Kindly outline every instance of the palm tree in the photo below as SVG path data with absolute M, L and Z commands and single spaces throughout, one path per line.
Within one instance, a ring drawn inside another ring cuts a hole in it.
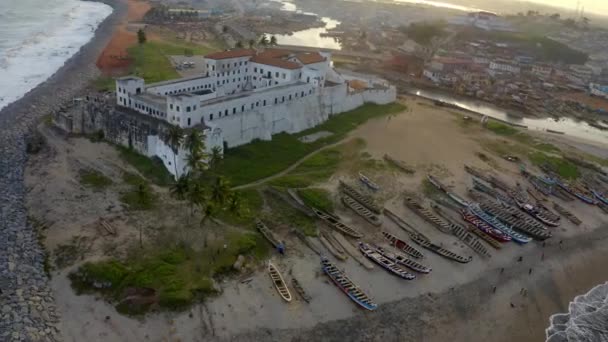
M 272 35 L 274 36 L 271 36 L 270 40 L 270 44 L 271 46 L 275 46 L 278 45 L 277 39 L 276 36 Z
M 255 44 L 255 41 L 252 39 L 248 41 L 248 44 L 249 48 L 253 48 Z
M 171 125 L 166 137 L 167 141 L 165 142 L 169 145 L 173 152 L 174 156 L 175 179 L 179 178 L 178 174 L 177 163 L 177 156 L 184 139 L 184 133 L 180 126 L 175 125 Z
M 235 44 L 235 48 L 243 48 L 243 43 L 240 41 L 239 41 Z
M 228 211 L 236 215 L 236 216 L 240 216 L 241 215 L 242 205 L 242 197 L 241 193 L 236 191 L 232 191 L 228 198 L 228 205 L 227 207 Z
M 263 46 L 267 46 L 269 43 L 268 36 L 267 38 L 266 34 L 263 34 L 260 39 L 258 43 Z
M 190 152 L 186 158 L 186 165 L 190 172 L 190 177 L 198 177 L 205 169 L 204 157 L 201 151 L 193 150 L 195 151 Z
M 211 188 L 210 193 L 210 201 L 214 204 L 219 208 L 222 208 L 227 202 L 231 194 L 231 188 L 228 180 L 227 180 L 222 176 L 216 178 Z
M 211 153 L 209 157 L 209 168 L 214 172 L 218 170 L 216 169 L 220 166 L 223 159 L 221 148 L 218 146 L 216 146 L 212 148 Z
M 187 150 L 191 153 L 202 152 L 205 148 L 203 139 L 203 135 L 200 131 L 196 129 L 192 129 L 185 139 L 184 144 Z
M 135 204 L 137 209 L 144 209 L 150 206 L 152 202 L 152 197 L 150 189 L 146 183 L 142 182 L 137 186 L 136 193 L 136 200 Z M 139 223 L 139 238 L 140 248 L 143 248 L 143 237 L 142 239 L 143 231 L 143 227 L 141 223 Z
M 184 174 L 179 177 L 176 182 L 172 185 L 170 190 L 172 196 L 181 201 L 186 200 L 189 189 L 191 185 L 191 178 L 187 175 Z
M 203 207 L 206 202 L 206 193 L 205 189 L 201 183 L 202 182 L 194 181 L 189 188 L 186 197 L 190 205 L 190 216 L 193 216 L 194 208 L 196 206 Z

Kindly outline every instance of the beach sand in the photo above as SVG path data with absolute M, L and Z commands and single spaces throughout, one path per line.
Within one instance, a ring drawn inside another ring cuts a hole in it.
M 578 228 L 564 221 L 544 247 L 535 242 L 522 246 L 511 243 L 488 259 L 480 257 L 454 237 L 441 233 L 404 207 L 400 194 L 404 190 L 419 192 L 426 171 L 431 171 L 457 193 L 464 195 L 471 179 L 464 173 L 463 163 L 486 169 L 496 169 L 504 180 L 513 184 L 518 178 L 518 166 L 496 157 L 492 167 L 474 154 L 483 150 L 477 139 L 497 137 L 474 126 L 463 127 L 459 123 L 461 116 L 453 111 L 434 107 L 427 102 L 407 98 L 408 110 L 396 116 L 374 119 L 352 132 L 348 139 L 362 138 L 366 140 L 365 152 L 379 159 L 385 152 L 416 167 L 418 172 L 412 177 L 390 169 L 369 174 L 384 189 L 380 198 L 386 201 L 385 205 L 412 224 L 435 242 L 459 254 L 475 256 L 470 264 L 458 264 L 419 248 L 426 255 L 421 263 L 434 268 L 430 275 L 420 275 L 414 281 L 404 281 L 389 274 L 379 267 L 369 272 L 351 258 L 345 262 L 335 262 L 342 270 L 381 305 L 377 312 L 366 312 L 356 306 L 321 273 L 319 257 L 286 231 L 278 232 L 289 248 L 286 257 L 273 256 L 273 261 L 282 271 L 288 282 L 294 275 L 313 298 L 309 305 L 298 299 L 288 305 L 280 299 L 263 267 L 245 284 L 239 278 L 220 283 L 222 294 L 183 312 L 152 313 L 140 318 L 124 317 L 98 296 L 74 294 L 66 276 L 70 269 L 55 272 L 51 282 L 62 317 L 62 330 L 66 341 L 210 341 L 223 340 L 246 341 L 444 341 L 542 341 L 550 314 L 565 311 L 571 298 L 608 279 L 603 263 L 608 260 L 606 219 L 598 209 L 576 202 L 565 205 L 586 221 Z M 68 187 L 71 178 L 64 175 L 78 171 L 78 166 L 59 161 L 75 159 L 85 165 L 106 165 L 105 173 L 122 166 L 99 161 L 97 157 L 112 158 L 110 150 L 84 151 L 97 145 L 70 139 L 66 146 L 54 145 L 55 149 L 78 149 L 82 143 L 86 149 L 79 152 L 59 153 L 37 162 L 52 165 L 55 161 L 64 168 L 63 173 L 49 172 L 30 166 L 28 174 L 31 201 L 46 192 L 48 199 L 70 190 L 84 204 L 91 200 L 81 189 Z M 32 214 L 43 217 L 53 214 L 54 223 L 50 230 L 55 235 L 66 229 L 79 229 L 77 222 L 85 222 L 89 214 L 97 218 L 104 208 L 74 213 L 57 211 L 56 206 L 62 206 L 61 202 L 47 203 L 36 202 L 37 211 Z M 364 222 L 339 204 L 336 211 L 345 222 L 366 233 L 366 241 L 381 243 L 380 230 Z M 352 179 L 358 170 L 341 169 L 322 187 L 335 190 L 339 179 Z M 406 239 L 405 233 L 385 218 L 383 229 Z M 41 172 L 46 172 L 45 182 L 53 186 L 40 184 Z M 48 243 L 60 243 L 55 238 Z M 523 287 L 527 295 L 519 294 Z

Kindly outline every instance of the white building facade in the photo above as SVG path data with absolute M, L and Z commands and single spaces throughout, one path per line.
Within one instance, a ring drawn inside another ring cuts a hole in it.
M 281 49 L 268 49 L 261 51 L 250 49 L 236 49 L 205 55 L 206 74 L 201 76 L 174 80 L 146 85 L 143 79 L 131 76 L 121 78 L 116 81 L 117 105 L 132 109 L 142 114 L 149 115 L 185 129 L 204 127 L 207 148 L 219 147 L 223 151 L 223 147 L 235 147 L 257 139 L 270 140 L 272 135 L 283 132 L 294 133 L 313 127 L 327 120 L 329 116 L 357 108 L 365 103 L 387 104 L 396 101 L 396 89 L 383 80 L 363 80 L 367 88 L 354 90 L 347 85 L 350 78 L 340 74 L 331 67 L 331 54 L 322 52 L 296 53 Z M 150 137 L 148 155 L 161 157 L 169 171 L 176 175 L 173 152 L 161 139 Z M 185 152 L 179 151 L 177 176 L 187 171 L 184 166 Z

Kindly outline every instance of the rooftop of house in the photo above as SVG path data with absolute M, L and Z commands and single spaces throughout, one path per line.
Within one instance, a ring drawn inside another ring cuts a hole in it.
M 256 94 L 271 92 L 292 87 L 307 84 L 304 82 L 298 81 L 298 82 L 286 84 L 287 85 L 281 85 L 272 87 L 262 88 L 254 90 L 244 91 L 237 93 L 203 101 L 201 101 L 201 106 L 205 106 L 241 98 L 247 97 L 251 95 Z
M 233 50 L 229 50 L 218 52 L 212 53 L 204 56 L 207 59 L 220 60 L 224 59 L 235 58 L 254 56 L 257 52 L 253 49 L 231 49 Z
M 300 64 L 279 58 L 275 58 L 257 55 L 250 59 L 250 62 L 255 63 L 278 67 L 281 68 L 293 70 L 303 68 Z
M 151 93 L 147 93 L 146 92 L 139 94 L 131 96 L 136 100 L 139 100 L 143 102 L 147 103 L 151 105 L 155 105 L 161 107 L 166 106 L 166 97 L 158 95 Z
M 301 63 L 305 65 L 310 64 L 318 63 L 326 61 L 326 58 L 321 55 L 321 54 L 317 52 L 313 52 L 311 53 L 300 53 L 296 55 L 296 57 Z

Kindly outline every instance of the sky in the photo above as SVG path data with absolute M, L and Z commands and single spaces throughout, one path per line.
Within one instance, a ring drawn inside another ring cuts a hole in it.
M 597 14 L 604 15 L 608 15 L 608 0 L 580 0 L 581 7 L 584 6 L 586 12 L 591 12 Z M 528 1 L 541 4 L 560 7 L 571 9 L 576 9 L 577 5 L 577 0 L 526 0 Z

